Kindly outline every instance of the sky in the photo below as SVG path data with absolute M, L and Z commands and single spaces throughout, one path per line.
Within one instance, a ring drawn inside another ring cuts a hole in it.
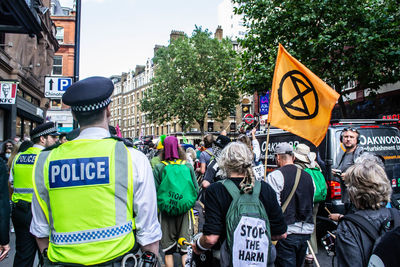
M 183 31 L 190 36 L 196 25 L 214 32 L 218 25 L 218 6 L 223 0 L 151 0 L 147 1 L 131 0 L 82 0 L 81 25 L 80 68 L 80 79 L 92 76 L 104 76 L 119 75 L 132 69 L 137 65 L 144 65 L 147 59 L 153 57 L 155 44 L 168 45 L 171 30 Z M 74 0 L 60 0 L 61 6 L 71 6 Z

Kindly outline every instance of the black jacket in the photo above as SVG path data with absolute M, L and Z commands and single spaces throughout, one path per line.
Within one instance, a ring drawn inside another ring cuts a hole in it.
M 336 234 L 336 251 L 338 263 L 338 266 L 361 267 L 367 266 L 370 256 L 371 256 L 374 243 L 365 232 L 351 222 L 343 219 L 339 224 Z M 390 211 L 386 208 L 382 208 L 378 210 L 359 210 L 354 213 L 362 216 L 375 226 L 376 229 L 380 229 L 385 221 L 391 218 Z
M 6 164 L 4 160 L 0 159 L 0 243 L 1 245 L 5 245 L 9 243 L 9 235 L 10 215 L 10 204 L 9 200 L 8 181 L 8 172 Z
M 295 192 L 284 213 L 285 220 L 288 226 L 297 222 L 302 222 L 313 223 L 312 216 L 313 205 L 314 187 L 312 177 L 305 171 L 301 170 L 301 174 L 299 183 Z M 281 205 L 283 205 L 290 194 L 295 182 L 296 174 L 298 168 L 294 164 L 290 164 L 277 169 L 281 171 L 284 178 L 284 185 L 283 189 L 280 195 L 281 199 Z

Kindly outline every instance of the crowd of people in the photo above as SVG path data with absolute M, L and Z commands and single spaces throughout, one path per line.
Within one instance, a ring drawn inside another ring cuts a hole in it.
M 140 254 L 139 260 L 143 266 L 155 266 L 161 261 L 168 267 L 174 266 L 174 253 L 180 253 L 182 266 L 190 266 L 193 261 L 200 266 L 256 266 L 302 266 L 313 261 L 318 249 L 316 234 L 316 215 L 327 194 L 326 171 L 323 162 L 318 163 L 317 156 L 305 143 L 294 147 L 288 143 L 279 143 L 273 152 L 277 169 L 265 177 L 257 175 L 255 169 L 262 166 L 260 145 L 256 138 L 254 129 L 233 139 L 223 131 L 216 138 L 210 134 L 205 136 L 199 145 L 181 144 L 176 136 L 161 136 L 142 153 L 128 140 L 114 136 L 108 124 L 110 116 L 109 103 L 114 88 L 111 80 L 101 77 L 91 77 L 71 85 L 63 96 L 63 102 L 71 107 L 72 113 L 80 126 L 79 131 L 67 140 L 58 133 L 53 122 L 41 124 L 30 132 L 30 139 L 16 144 L 10 140 L 4 141 L 0 155 L 0 262 L 9 254 L 10 213 L 16 236 L 14 266 L 32 266 L 37 253 L 43 266 L 128 266 L 137 260 L 134 255 Z M 399 211 L 386 207 L 390 200 L 391 186 L 384 170 L 384 164 L 380 158 L 362 151 L 358 146 L 358 131 L 345 128 L 341 136 L 345 151 L 334 173 L 341 177 L 346 204 L 346 214 L 330 214 L 330 219 L 339 223 L 335 234 L 338 266 L 388 266 L 399 253 L 387 253 L 389 244 L 399 237 Z M 374 240 L 356 221 L 366 220 L 378 231 Z

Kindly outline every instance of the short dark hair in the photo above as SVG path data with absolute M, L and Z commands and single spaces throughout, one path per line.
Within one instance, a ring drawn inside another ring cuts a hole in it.
M 83 112 L 72 111 L 73 114 L 81 127 L 91 125 L 95 123 L 101 122 L 104 118 L 104 110 L 107 108 L 105 107 L 99 110 Z
M 209 148 L 212 147 L 213 141 L 214 143 L 214 138 L 212 134 L 206 134 L 208 135 L 204 136 L 203 140 L 204 142 L 204 146 L 205 148 Z

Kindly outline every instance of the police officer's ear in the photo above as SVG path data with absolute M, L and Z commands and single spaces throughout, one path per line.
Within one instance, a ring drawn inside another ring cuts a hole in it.
M 106 108 L 106 117 L 109 121 L 111 117 L 111 115 L 110 106 L 109 104 Z
M 41 146 L 42 145 L 46 143 L 47 136 L 40 136 L 39 138 Z

